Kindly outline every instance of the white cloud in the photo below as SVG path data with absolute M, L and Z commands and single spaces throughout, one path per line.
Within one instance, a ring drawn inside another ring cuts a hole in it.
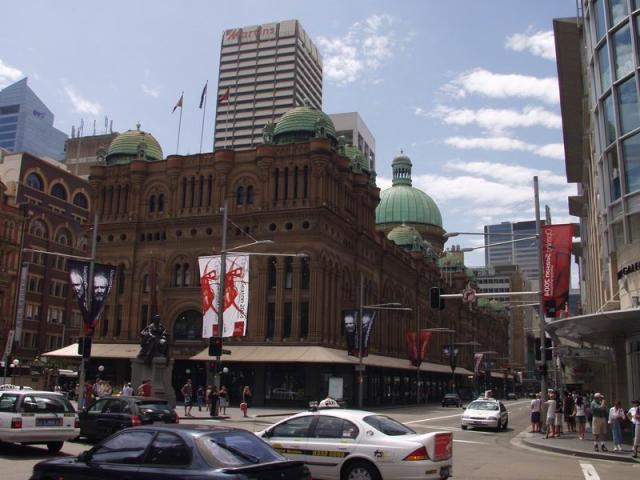
M 557 79 L 553 77 L 541 78 L 518 74 L 503 74 L 490 72 L 482 68 L 478 68 L 469 72 L 463 73 L 443 87 L 443 91 L 455 97 L 462 98 L 470 94 L 477 94 L 493 98 L 534 98 L 545 102 L 554 104 L 559 103 L 559 92 Z
M 83 97 L 76 92 L 75 88 L 69 86 L 65 86 L 64 89 L 72 104 L 74 108 L 74 112 L 79 113 L 85 113 L 93 115 L 97 115 L 101 112 L 101 107 L 99 103 L 91 101 Z
M 444 166 L 445 169 L 458 171 L 505 181 L 509 184 L 530 184 L 534 175 L 544 180 L 545 185 L 566 186 L 567 182 L 566 177 L 545 169 L 536 169 L 518 165 L 484 161 L 467 162 L 459 161 L 449 161 Z
M 360 22 L 353 23 L 346 35 L 339 37 L 319 37 L 318 42 L 323 54 L 323 72 L 327 79 L 341 85 L 351 83 L 359 80 L 361 75 L 365 70 L 370 72 L 381 68 L 386 60 L 392 57 L 393 51 L 396 44 L 395 35 L 391 28 L 394 21 L 390 15 L 372 15 Z
M 440 105 L 431 113 L 419 107 L 414 107 L 414 113 L 419 116 L 432 116 L 442 119 L 446 124 L 464 126 L 474 124 L 489 131 L 500 132 L 513 128 L 524 127 L 534 127 L 538 126 L 547 128 L 558 129 L 562 126 L 561 117 L 555 113 L 540 107 L 526 107 L 521 110 L 483 108 L 475 110 L 471 109 L 456 109 Z
M 517 139 L 502 136 L 490 137 L 465 137 L 455 136 L 444 139 L 444 143 L 455 148 L 468 150 L 469 149 L 477 149 L 501 151 L 522 151 L 534 153 L 536 155 L 556 159 L 564 159 L 564 151 L 563 144 L 534 145 Z
M 6 64 L 0 58 L 0 88 L 3 88 L 12 83 L 18 80 L 23 76 L 23 72 L 16 68 Z
M 158 88 L 156 88 L 150 87 L 144 84 L 141 84 L 141 87 L 144 94 L 150 97 L 154 98 L 158 98 L 160 94 L 160 92 Z
M 555 60 L 555 47 L 553 31 L 540 31 L 533 33 L 515 34 L 508 37 L 505 42 L 505 47 L 518 52 L 527 51 L 533 55 L 541 57 L 550 60 Z

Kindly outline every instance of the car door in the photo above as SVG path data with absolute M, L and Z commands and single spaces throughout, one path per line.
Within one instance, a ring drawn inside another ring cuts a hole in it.
M 269 430 L 265 439 L 269 442 L 274 449 L 289 459 L 307 461 L 307 440 L 310 429 L 315 419 L 315 415 L 309 414 L 290 419 L 276 425 Z
M 128 405 L 126 401 L 118 398 L 110 398 L 107 402 L 102 411 L 102 412 L 97 421 L 96 429 L 98 437 L 106 437 L 123 428 L 128 422 L 125 421 L 126 411 L 128 411 Z
M 97 438 L 98 436 L 97 424 L 104 408 L 107 404 L 109 400 L 107 399 L 101 399 L 90 406 L 88 410 L 81 412 L 79 416 L 80 421 L 81 435 L 90 438 Z
M 178 435 L 168 432 L 159 432 L 153 440 L 146 454 L 138 473 L 138 478 L 142 480 L 166 480 L 178 478 L 184 479 L 194 475 L 201 475 L 202 472 L 194 471 L 190 469 L 192 461 L 191 451 L 182 438 Z
M 502 425 L 506 425 L 508 421 L 508 414 L 507 410 L 505 406 L 502 402 L 499 402 L 500 410 L 500 414 Z
M 306 462 L 309 467 L 313 466 L 313 477 L 320 479 L 333 479 L 340 478 L 340 469 L 345 459 L 356 448 L 359 429 L 355 424 L 348 420 L 327 414 L 321 414 L 317 419 L 310 433 L 307 445 L 307 458 Z

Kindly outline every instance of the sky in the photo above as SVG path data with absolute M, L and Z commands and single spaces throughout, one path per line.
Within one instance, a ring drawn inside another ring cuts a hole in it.
M 137 123 L 159 140 L 165 155 L 176 153 L 179 114 L 171 111 L 184 90 L 184 102 L 179 154 L 199 152 L 202 113 L 197 107 L 204 84 L 209 81 L 209 91 L 215 91 L 222 33 L 225 29 L 297 18 L 320 49 L 324 64 L 323 109 L 326 113 L 358 111 L 376 139 L 377 185 L 383 190 L 391 185 L 391 162 L 402 150 L 413 162 L 413 185 L 428 193 L 439 205 L 446 231 L 480 232 L 485 224 L 534 219 L 532 177 L 539 176 L 542 205 L 550 205 L 553 223 L 578 221 L 568 214 L 567 196 L 575 194 L 576 185 L 566 183 L 552 19 L 576 15 L 576 0 L 358 0 L 203 1 L 135 0 L 94 2 L 25 0 L 2 5 L 3 26 L 0 30 L 0 89 L 26 76 L 30 86 L 56 116 L 55 126 L 68 134 L 83 121 L 85 134 L 92 133 L 94 119 L 97 133 L 105 132 L 105 117 L 112 121 L 114 131 L 134 130 Z M 214 110 L 210 101 L 204 128 L 204 152 L 212 149 Z M 470 248 L 483 242 L 483 237 L 459 236 L 447 242 Z M 482 265 L 485 259 L 481 249 L 467 255 L 467 265 Z

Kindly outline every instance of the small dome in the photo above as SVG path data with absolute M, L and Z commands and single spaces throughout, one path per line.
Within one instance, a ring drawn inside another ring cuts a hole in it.
M 140 130 L 138 125 L 138 130 L 129 130 L 118 135 L 111 143 L 107 153 L 105 159 L 107 165 L 128 163 L 131 161 L 139 158 L 146 161 L 155 161 L 163 159 L 163 153 L 159 143 L 151 134 Z
M 370 167 L 369 161 L 361 151 L 356 147 L 352 145 L 346 145 L 344 148 L 345 156 L 351 160 L 351 167 L 355 170 L 369 171 Z
M 274 143 L 279 144 L 283 144 L 309 140 L 318 136 L 325 136 L 330 138 L 337 143 L 337 139 L 335 127 L 329 116 L 312 106 L 309 101 L 305 101 L 304 105 L 296 107 L 286 112 L 277 123 L 274 130 Z
M 414 228 L 410 226 L 403 224 L 392 229 L 388 234 L 387 238 L 395 243 L 400 246 L 412 248 L 414 245 L 419 244 L 423 241 L 422 237 L 418 231 Z

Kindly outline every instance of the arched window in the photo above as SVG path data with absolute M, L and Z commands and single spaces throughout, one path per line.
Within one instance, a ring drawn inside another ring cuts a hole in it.
M 160 193 L 158 196 L 158 209 L 157 207 L 158 212 L 162 212 L 164 211 L 165 197 L 164 193 Z
M 182 182 L 182 190 L 181 203 L 181 207 L 183 210 L 186 206 L 186 199 L 187 185 L 187 181 L 186 177 L 183 177 Z
M 87 251 L 88 247 L 88 238 L 85 236 L 84 236 L 80 238 L 78 242 L 78 248 L 82 251 Z
M 65 187 L 60 183 L 56 183 L 52 186 L 51 191 L 51 195 L 65 201 L 67 200 L 67 191 Z
M 236 204 L 239 205 L 243 205 L 244 201 L 244 188 L 243 186 L 239 186 L 237 189 L 236 194 Z
M 30 173 L 32 174 L 29 174 L 26 180 L 27 185 L 32 188 L 42 191 L 44 190 L 44 183 L 42 179 L 39 175 L 35 173 Z
M 88 201 L 86 196 L 82 193 L 76 193 L 73 198 L 73 204 L 79 207 L 84 209 L 88 209 Z
M 182 268 L 181 264 L 177 264 L 174 266 L 173 285 L 176 287 L 180 287 L 182 284 Z
M 49 236 L 47 226 L 40 220 L 34 220 L 31 224 L 29 228 L 29 233 L 40 238 L 45 238 L 46 240 Z
M 182 276 L 182 285 L 186 287 L 190 287 L 190 268 L 189 264 L 185 263 L 184 265 L 183 263 Z
M 277 276 L 276 272 L 277 258 L 275 257 L 269 257 L 268 272 L 268 288 L 272 288 L 270 289 L 276 288 L 276 280 Z
M 71 235 L 69 231 L 68 230 L 64 228 L 60 228 L 57 233 L 55 240 L 58 243 L 63 245 L 70 246 L 72 243 Z
M 253 186 L 249 186 L 247 187 L 246 196 L 246 202 L 248 205 L 252 205 L 254 202 L 254 188 Z
M 195 310 L 188 310 L 178 315 L 174 323 L 173 334 L 173 338 L 176 340 L 201 340 L 202 336 L 202 312 Z
M 156 199 L 155 195 L 151 195 L 150 199 L 149 200 L 149 213 L 151 213 L 155 212 L 156 206 Z
M 302 257 L 301 280 L 301 289 L 309 289 L 310 279 L 310 262 L 309 257 Z

